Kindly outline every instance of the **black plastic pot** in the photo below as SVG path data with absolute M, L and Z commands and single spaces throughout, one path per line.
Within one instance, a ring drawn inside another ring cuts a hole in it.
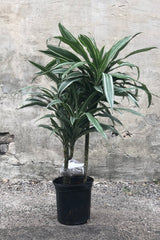
M 63 177 L 56 178 L 53 182 L 55 186 L 56 190 L 57 206 L 57 217 L 59 222 L 66 225 L 74 225 L 85 224 L 90 217 L 91 197 L 91 190 L 94 179 L 90 177 L 87 177 L 87 182 L 83 184 L 83 177 L 81 176 L 75 176 L 71 177 L 71 184 L 64 185 L 63 182 Z

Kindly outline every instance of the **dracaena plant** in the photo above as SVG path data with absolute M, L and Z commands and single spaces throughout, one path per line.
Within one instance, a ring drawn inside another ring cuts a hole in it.
M 126 98 L 138 107 L 138 98 L 139 90 L 144 91 L 148 96 L 148 108 L 151 104 L 152 96 L 146 85 L 139 81 L 140 71 L 138 66 L 125 60 L 127 58 L 138 53 L 145 52 L 156 47 L 139 49 L 127 54 L 123 57 L 119 57 L 119 53 L 126 47 L 128 43 L 140 33 L 130 36 L 125 37 L 113 45 L 109 50 L 105 50 L 105 46 L 99 49 L 94 39 L 85 35 L 80 35 L 76 38 L 59 22 L 60 36 L 54 37 L 59 40 L 59 46 L 51 45 L 47 40 L 47 50 L 39 51 L 51 57 L 51 59 L 47 65 L 43 66 L 37 63 L 29 61 L 41 71 L 36 74 L 36 78 L 45 74 L 51 81 L 51 86 L 46 88 L 36 86 L 36 90 L 31 92 L 31 96 L 25 100 L 28 102 L 20 108 L 37 105 L 45 108 L 49 112 L 40 119 L 50 118 L 50 124 L 40 124 L 39 126 L 50 130 L 51 134 L 55 134 L 62 143 L 64 151 L 64 169 L 67 173 L 69 159 L 73 158 L 75 142 L 85 134 L 84 163 L 85 168 L 84 181 L 87 179 L 88 159 L 89 141 L 89 135 L 91 132 L 98 131 L 107 139 L 105 130 L 110 130 L 114 133 L 119 134 L 115 127 L 116 124 L 122 124 L 120 120 L 114 116 L 114 112 L 128 111 L 134 114 L 141 115 L 140 113 L 128 108 L 120 107 L 120 100 Z M 129 74 L 124 72 L 124 67 L 136 71 L 136 78 Z M 109 120 L 108 124 L 101 123 L 97 117 L 105 118 Z M 66 44 L 67 49 L 61 47 L 61 43 Z M 64 176 L 64 183 L 70 182 Z

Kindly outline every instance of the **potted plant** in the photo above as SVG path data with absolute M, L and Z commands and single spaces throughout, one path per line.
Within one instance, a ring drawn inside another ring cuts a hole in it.
M 145 48 L 133 51 L 123 57 L 119 57 L 119 53 L 123 50 L 132 39 L 136 37 L 139 33 L 124 38 L 114 44 L 109 50 L 105 50 L 105 46 L 99 49 L 94 39 L 85 35 L 80 35 L 76 38 L 59 22 L 59 28 L 61 35 L 54 37 L 59 40 L 59 46 L 51 45 L 47 40 L 47 50 L 39 51 L 53 58 L 46 66 L 30 61 L 34 66 L 40 69 L 35 78 L 44 75 L 52 81 L 50 87 L 36 87 L 32 86 L 31 96 L 25 100 L 28 102 L 20 108 L 30 107 L 36 105 L 46 109 L 46 114 L 40 118 L 50 122 L 46 124 L 40 124 L 39 126 L 49 130 L 53 134 L 61 141 L 64 153 L 64 167 L 63 176 L 56 178 L 53 182 L 56 188 L 58 217 L 59 222 L 70 225 L 86 223 L 90 216 L 90 208 L 91 190 L 93 179 L 87 175 L 88 165 L 89 137 L 91 132 L 99 131 L 107 141 L 105 130 L 109 130 L 113 132 L 117 135 L 119 134 L 115 126 L 118 124 L 122 125 L 120 120 L 114 116 L 114 112 L 128 111 L 134 114 L 142 115 L 132 109 L 121 107 L 121 99 L 126 98 L 138 107 L 138 94 L 140 89 L 148 95 L 148 108 L 151 104 L 152 96 L 146 85 L 139 81 L 140 71 L 138 66 L 125 60 L 130 56 L 153 49 L 154 47 Z M 85 136 L 84 151 L 84 176 L 70 176 L 68 168 L 69 160 L 73 158 L 75 143 L 81 136 Z M 132 70 L 130 74 L 124 72 L 125 68 Z M 132 71 L 136 70 L 136 78 L 132 76 Z M 61 47 L 61 43 L 66 44 L 67 49 Z M 99 118 L 109 120 L 102 123 Z M 69 46 L 70 50 L 67 50 Z

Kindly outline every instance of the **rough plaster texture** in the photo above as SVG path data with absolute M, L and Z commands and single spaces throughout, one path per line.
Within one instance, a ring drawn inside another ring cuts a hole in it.
M 107 44 L 109 46 L 117 40 L 127 35 L 142 31 L 144 33 L 136 38 L 128 48 L 129 51 L 139 48 L 153 46 L 160 47 L 159 37 L 160 33 L 160 19 L 159 0 L 127 0 L 83 0 L 79 1 L 71 0 L 64 0 L 60 1 L 52 0 L 20 0 L 0 0 L 0 60 L 1 64 L 0 79 L 0 133 L 8 132 L 14 135 L 14 142 L 9 144 L 5 154 L 0 155 L 0 178 L 5 179 L 35 178 L 42 179 L 44 178 L 51 179 L 57 175 L 59 167 L 62 161 L 62 149 L 60 144 L 57 139 L 48 136 L 48 132 L 42 129 L 37 128 L 36 119 L 44 113 L 39 109 L 32 108 L 19 111 L 17 108 L 22 104 L 25 97 L 18 93 L 17 90 L 27 85 L 31 85 L 31 79 L 36 69 L 27 62 L 28 58 L 41 63 L 47 60 L 36 50 L 40 49 L 45 49 L 45 40 L 58 34 L 58 29 L 57 25 L 60 21 L 75 34 L 82 33 L 91 33 L 96 39 L 99 45 Z M 145 94 L 140 95 L 141 113 L 144 114 L 144 118 L 136 117 L 130 114 L 126 114 L 121 117 L 125 127 L 119 129 L 122 134 L 123 138 L 117 137 L 112 137 L 108 134 L 110 141 L 106 144 L 100 135 L 96 134 L 92 135 L 90 151 L 90 174 L 110 179 L 129 180 L 150 180 L 160 178 L 160 133 L 159 129 L 160 125 L 160 117 L 159 98 L 153 97 L 153 105 L 148 110 Z M 156 94 L 159 94 L 160 84 L 159 80 L 160 76 L 159 70 L 160 62 L 159 50 L 152 50 L 154 51 L 131 57 L 132 63 L 138 63 L 141 69 L 141 80 L 150 87 L 150 90 Z M 78 142 L 75 158 L 83 161 L 82 149 L 83 151 L 83 139 Z M 40 80 L 34 84 L 43 83 L 44 85 L 44 80 Z M 131 132 L 131 136 L 127 135 L 127 131 Z M 6 146 L 1 146 L 4 150 Z

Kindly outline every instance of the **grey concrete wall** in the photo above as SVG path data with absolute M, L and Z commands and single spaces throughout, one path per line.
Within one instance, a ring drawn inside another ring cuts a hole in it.
M 110 47 L 112 43 L 127 35 L 139 32 L 144 32 L 128 46 L 128 51 L 139 48 L 153 46 L 160 47 L 160 43 L 159 39 L 160 33 L 160 19 L 159 0 L 109 0 L 83 0 L 79 1 L 73 0 L 63 0 L 59 1 L 53 0 L 0 0 L 0 72 L 0 132 L 3 137 L 3 141 L 0 145 L 0 179 L 31 179 L 35 178 L 40 179 L 51 179 L 58 174 L 58 170 L 63 158 L 61 144 L 53 136 L 49 137 L 48 132 L 37 127 L 36 119 L 43 114 L 42 110 L 33 108 L 21 110 L 16 110 L 23 102 L 25 97 L 18 93 L 17 89 L 30 85 L 33 73 L 37 70 L 27 62 L 29 58 L 38 62 L 43 62 L 47 60 L 36 50 L 45 49 L 45 40 L 58 34 L 58 30 L 57 23 L 61 22 L 76 35 L 79 33 L 91 33 L 95 38 L 100 46 L 104 44 Z M 153 97 L 153 105 L 147 110 L 147 101 L 145 95 L 141 94 L 139 98 L 142 108 L 140 112 L 144 114 L 144 118 L 137 117 L 130 114 L 125 114 L 120 118 L 124 123 L 124 127 L 119 129 L 123 137 L 111 137 L 108 132 L 109 140 L 107 144 L 100 135 L 96 134 L 92 135 L 90 149 L 90 174 L 109 179 L 123 180 L 127 181 L 134 180 L 150 180 L 160 178 L 160 110 L 159 106 L 160 102 L 159 98 Z M 159 50 L 154 50 L 150 52 L 131 57 L 133 63 L 138 63 L 141 69 L 141 80 L 148 85 L 151 91 L 158 95 L 160 88 L 160 75 L 159 71 L 160 63 L 160 59 Z M 82 161 L 83 138 L 77 144 L 77 150 L 75 154 L 75 158 Z M 44 80 L 39 80 L 40 83 L 44 84 Z M 14 138 L 9 138 L 10 135 L 14 135 Z M 10 134 L 5 135 L 6 131 Z M 129 137 L 128 131 L 131 133 Z

